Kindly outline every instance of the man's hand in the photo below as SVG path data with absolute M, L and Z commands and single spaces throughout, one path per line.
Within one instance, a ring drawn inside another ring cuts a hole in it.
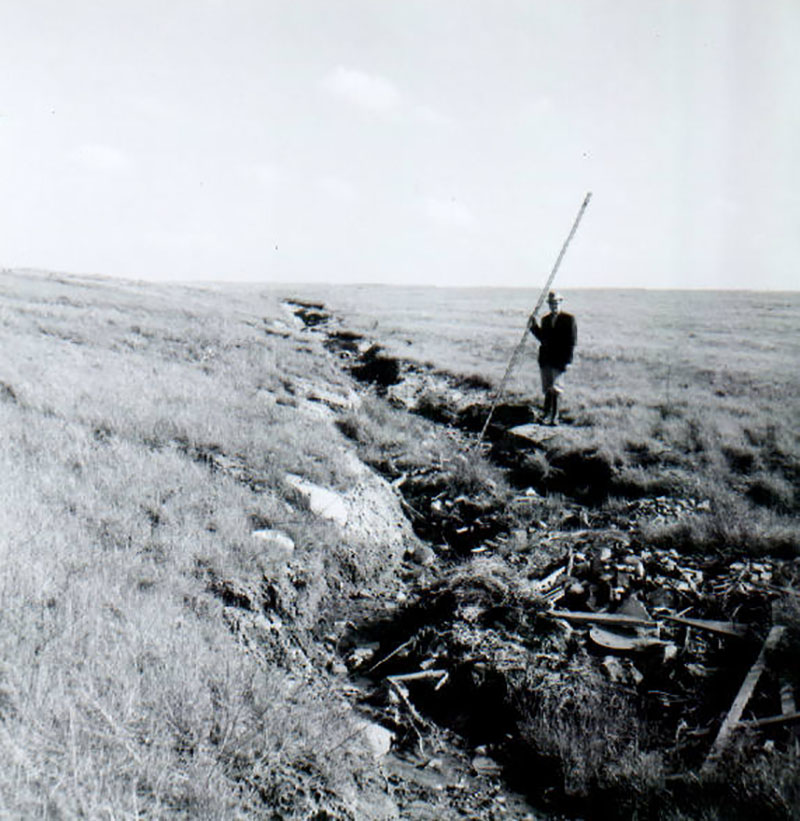
M 528 320 L 528 329 L 530 330 L 534 328 L 538 328 L 538 323 L 537 319 L 535 315 L 531 315 Z

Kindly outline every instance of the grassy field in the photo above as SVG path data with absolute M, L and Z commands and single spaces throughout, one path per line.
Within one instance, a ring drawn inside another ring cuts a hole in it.
M 375 288 L 160 286 L 5 270 L 0 277 L 0 413 L 2 420 L 0 627 L 0 815 L 11 818 L 123 818 L 202 817 L 403 818 L 360 727 L 330 632 L 340 628 L 364 599 L 380 612 L 403 599 L 403 553 L 421 549 L 390 490 L 353 458 L 420 469 L 436 464 L 460 495 L 493 509 L 504 504 L 510 491 L 495 465 L 465 455 L 464 444 L 450 431 L 370 395 L 360 400 L 353 379 L 281 303 L 284 297 L 318 299 L 348 328 L 361 332 L 395 356 L 432 365 L 432 371 L 498 382 L 536 296 L 531 292 Z M 602 505 L 665 494 L 709 503 L 680 522 L 654 523 L 646 535 L 654 547 L 749 556 L 799 556 L 800 448 L 797 426 L 800 298 L 789 294 L 602 292 L 568 293 L 566 308 L 579 318 L 579 349 L 565 395 L 565 420 L 614 470 L 613 494 Z M 361 493 L 364 511 L 343 526 L 320 514 L 286 478 L 293 473 L 350 499 Z M 509 386 L 513 401 L 539 401 L 532 344 Z M 258 531 L 278 531 L 294 545 L 261 539 Z M 494 590 L 517 589 L 501 571 Z M 555 715 L 562 709 L 555 695 L 543 701 Z M 561 498 L 545 500 L 557 518 Z
M 274 295 L 243 295 L 5 272 L 0 280 L 0 309 L 3 356 L 0 390 L 2 422 L 0 626 L 0 816 L 11 818 L 236 817 L 271 805 L 288 815 L 324 808 L 358 815 L 356 795 L 369 787 L 371 757 L 341 696 L 310 665 L 307 639 L 325 604 L 390 573 L 399 548 L 387 540 L 367 542 L 313 516 L 284 478 L 289 471 L 338 489 L 354 482 L 353 469 L 335 436 L 321 436 L 319 410 L 302 396 L 307 381 L 333 392 L 346 390 L 344 379 L 323 352 L 291 337 L 265 336 L 265 322 L 286 318 Z M 291 562 L 273 555 L 252 531 L 274 526 L 295 541 Z

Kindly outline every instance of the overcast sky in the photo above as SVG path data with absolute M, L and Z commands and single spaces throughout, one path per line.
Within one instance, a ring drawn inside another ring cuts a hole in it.
M 546 278 L 587 190 L 595 194 L 559 274 L 561 286 L 798 288 L 800 251 L 800 2 L 793 0 L 168 0 L 4 0 L 0 5 L 0 265 L 159 279 L 538 285 Z

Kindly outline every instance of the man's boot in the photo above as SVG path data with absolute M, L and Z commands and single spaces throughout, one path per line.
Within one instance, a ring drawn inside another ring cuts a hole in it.
M 552 399 L 551 391 L 547 391 L 545 394 L 544 405 L 541 415 L 539 417 L 538 422 L 543 425 L 547 420 L 551 413 Z
M 554 427 L 557 423 L 558 405 L 558 393 L 553 390 L 550 403 L 550 417 L 549 424 Z

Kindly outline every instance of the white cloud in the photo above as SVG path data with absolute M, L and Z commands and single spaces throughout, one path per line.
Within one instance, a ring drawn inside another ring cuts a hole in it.
M 429 197 L 423 201 L 423 212 L 427 218 L 438 224 L 452 227 L 465 228 L 473 226 L 475 222 L 474 216 L 467 206 L 454 198 L 445 199 Z
M 73 161 L 90 170 L 108 173 L 118 173 L 127 171 L 133 166 L 130 157 L 122 151 L 113 147 L 101 144 L 83 144 L 71 152 L 70 156 Z
M 453 119 L 431 105 L 417 103 L 399 90 L 389 79 L 377 74 L 371 74 L 355 69 L 340 66 L 330 72 L 322 81 L 322 87 L 331 95 L 362 109 L 383 115 L 400 116 L 429 126 L 440 127 L 454 125 Z
M 339 66 L 327 75 L 322 82 L 323 88 L 331 94 L 345 100 L 358 107 L 381 114 L 390 114 L 396 112 L 402 104 L 402 95 L 392 82 L 378 74 L 370 74 L 354 69 Z

